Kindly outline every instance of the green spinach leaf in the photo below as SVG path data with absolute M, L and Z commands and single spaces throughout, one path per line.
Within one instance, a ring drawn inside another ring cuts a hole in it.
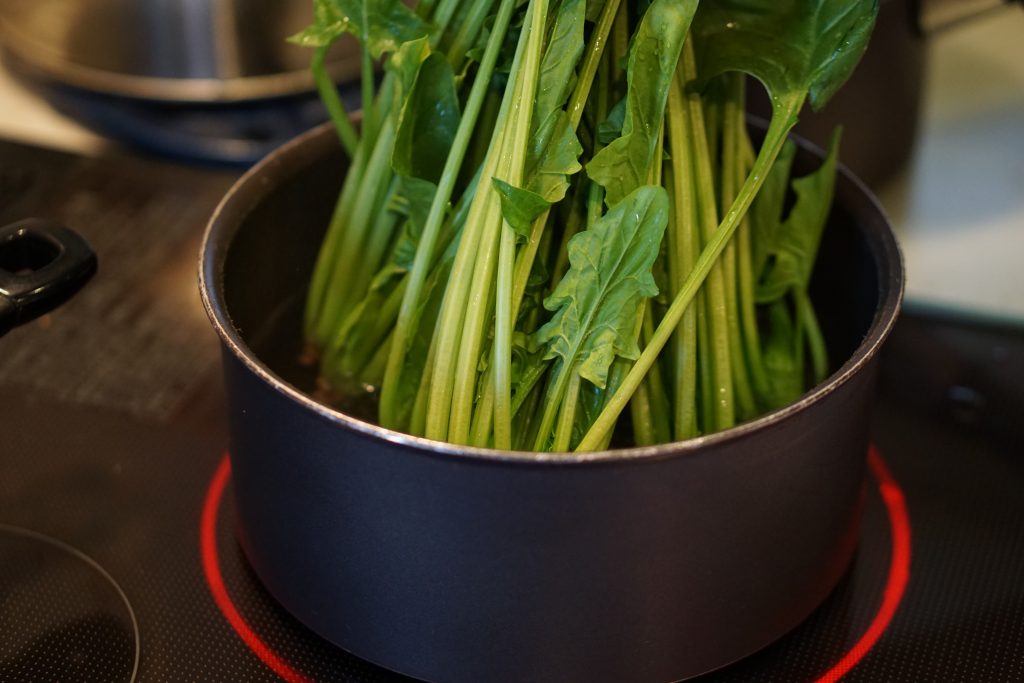
M 459 126 L 460 116 L 458 96 L 456 92 L 454 74 L 448 61 L 442 55 L 434 53 L 427 57 L 421 64 L 413 86 L 401 112 L 392 159 L 392 166 L 399 175 L 418 177 L 435 183 L 439 182 L 443 166 L 437 160 L 447 158 Z
M 697 9 L 697 0 L 655 0 L 644 16 L 634 37 L 627 70 L 628 91 L 626 109 L 621 136 L 599 152 L 587 166 L 587 172 L 594 181 L 605 188 L 607 205 L 611 207 L 649 180 L 651 166 L 655 159 L 669 90 L 691 22 Z
M 770 247 L 774 262 L 759 284 L 756 297 L 759 304 L 779 299 L 792 288 L 806 290 L 809 284 L 822 235 L 828 219 L 833 197 L 840 135 L 838 130 L 833 136 L 827 156 L 821 167 L 809 175 L 793 180 L 792 184 L 797 201 L 775 235 L 775 242 Z
M 534 220 L 550 207 L 551 203 L 540 195 L 534 192 L 515 187 L 504 181 L 496 178 L 492 180 L 495 189 L 500 195 L 503 216 L 505 220 L 518 236 L 525 238 L 529 238 Z
M 819 110 L 849 77 L 865 49 L 877 15 L 878 0 L 715 0 L 701 3 L 693 27 L 702 86 L 721 73 L 735 69 L 754 76 L 766 86 L 776 112 L 796 116 L 791 105 L 807 96 L 814 107 Z
M 288 40 L 294 43 L 310 47 L 323 47 L 331 44 L 344 33 L 355 34 L 376 60 L 386 53 L 395 52 L 401 44 L 428 35 L 431 27 L 400 0 L 314 0 L 314 23 Z
M 570 268 L 553 292 L 544 302 L 545 308 L 556 313 L 538 332 L 538 342 L 548 344 L 547 359 L 560 357 L 564 364 L 598 387 L 604 387 L 610 365 L 616 356 L 634 359 L 639 355 L 635 334 L 636 312 L 642 298 L 656 296 L 657 288 L 651 272 L 668 219 L 668 196 L 662 187 L 645 186 L 637 189 L 616 205 L 591 228 L 574 236 L 568 244 Z

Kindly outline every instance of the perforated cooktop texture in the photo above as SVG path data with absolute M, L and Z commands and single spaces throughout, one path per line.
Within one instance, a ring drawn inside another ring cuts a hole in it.
M 195 261 L 203 223 L 233 178 L 230 173 L 181 167 L 130 157 L 86 159 L 0 141 L 0 223 L 36 214 L 73 225 L 97 247 L 101 264 L 99 276 L 64 309 L 0 339 L 0 681 L 208 681 L 212 682 L 333 681 L 366 683 L 404 679 L 347 654 L 306 631 L 267 595 L 248 567 L 236 541 L 216 345 L 195 291 Z M 893 475 L 885 498 L 879 472 L 872 469 L 860 547 L 849 572 L 827 602 L 796 630 L 765 650 L 705 678 L 709 681 L 793 682 L 843 679 L 847 681 L 1024 681 L 1024 440 L 1020 417 L 1024 412 L 1024 332 L 1018 329 L 906 315 L 886 351 L 874 435 L 879 461 Z M 901 493 L 909 521 L 908 557 L 894 557 L 892 492 Z M 898 602 L 892 599 L 894 568 L 909 557 L 908 580 Z

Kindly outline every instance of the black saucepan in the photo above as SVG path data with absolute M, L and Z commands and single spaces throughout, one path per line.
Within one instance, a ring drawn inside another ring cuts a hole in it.
M 295 361 L 301 350 L 301 309 L 312 265 L 347 163 L 332 130 L 322 127 L 288 144 L 245 175 L 219 207 L 205 236 L 200 277 L 205 305 L 222 342 L 229 405 L 233 477 L 242 546 L 256 574 L 281 604 L 312 630 L 358 656 L 417 678 L 441 681 L 670 681 L 702 674 L 758 650 L 790 630 L 822 602 L 842 576 L 855 549 L 863 498 L 865 461 L 877 354 L 896 317 L 902 294 L 902 259 L 884 215 L 861 183 L 843 171 L 812 292 L 819 305 L 835 371 L 826 382 L 789 407 L 716 435 L 658 447 L 555 456 L 456 447 L 396 433 L 336 411 L 309 398 L 312 379 Z M 819 153 L 806 145 L 798 156 L 798 171 L 820 164 Z

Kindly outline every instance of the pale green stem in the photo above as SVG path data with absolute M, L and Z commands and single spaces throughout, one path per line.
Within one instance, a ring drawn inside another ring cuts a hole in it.
M 735 422 L 734 396 L 729 348 L 729 335 L 723 267 L 719 264 L 711 269 L 706 286 L 707 314 L 711 346 L 712 382 L 713 404 L 712 411 L 714 430 L 730 428 Z M 718 225 L 717 199 L 713 183 L 713 169 L 704 121 L 704 111 L 699 93 L 693 92 L 686 95 L 693 164 L 693 174 L 696 179 L 698 211 L 704 240 L 710 240 Z M 681 65 L 687 84 L 696 80 L 696 62 L 692 41 L 686 41 Z
M 535 436 L 532 450 L 537 451 L 548 450 L 548 445 L 556 419 L 559 414 L 566 388 L 572 375 L 576 374 L 572 365 L 563 361 L 553 368 L 542 403 L 543 409 L 541 418 Z
M 670 418 L 660 371 L 657 361 L 630 401 L 630 408 L 635 441 L 638 446 L 644 446 L 671 441 L 671 435 L 669 422 Z M 646 341 L 653 333 L 653 318 L 648 301 L 640 307 L 636 336 Z
M 350 159 L 355 158 L 359 142 L 359 136 L 346 110 L 338 92 L 337 86 L 326 69 L 325 59 L 330 46 L 318 47 L 314 52 L 311 63 L 311 70 L 320 96 L 335 127 L 342 145 Z
M 338 250 L 346 232 L 351 228 L 347 219 L 350 214 L 359 192 L 361 172 L 357 173 L 353 171 L 364 164 L 368 146 L 360 144 L 351 164 L 329 224 L 327 234 L 318 254 L 306 302 L 304 318 L 307 343 L 318 348 L 324 346 L 328 339 L 318 337 L 319 321 Z
M 511 409 L 512 397 L 511 360 L 512 334 L 514 326 L 512 294 L 513 272 L 515 253 L 515 233 L 507 223 L 502 228 L 499 251 L 498 278 L 498 295 L 496 299 L 494 353 L 493 361 L 495 394 L 494 405 L 494 444 L 497 449 L 511 449 L 512 441 L 512 413 Z M 503 295 L 506 291 L 510 294 L 507 298 Z
M 427 359 L 422 372 L 420 380 L 417 385 L 417 391 L 410 419 L 409 432 L 415 435 L 426 436 L 426 426 L 427 414 L 429 406 L 428 402 L 430 394 L 431 371 L 436 355 L 436 337 L 433 337 L 428 350 Z M 393 339 L 392 350 L 395 343 Z
M 561 414 L 556 428 L 553 446 L 551 450 L 555 452 L 566 452 L 570 450 L 571 440 L 581 385 L 581 379 L 578 373 L 573 372 L 561 407 Z
M 616 420 L 677 327 L 684 313 L 749 208 L 783 146 L 787 135 L 796 121 L 796 115 L 804 101 L 804 96 L 794 96 L 778 102 L 759 155 L 736 200 L 711 239 L 704 248 L 693 270 L 671 304 L 649 343 L 617 391 L 576 450 L 592 450 L 599 445 L 613 428 Z
M 474 414 L 469 444 L 478 447 L 488 447 L 492 442 L 493 424 L 495 413 L 495 397 L 494 382 L 490 381 L 494 372 L 488 372 L 484 379 L 483 390 Z M 495 440 L 495 448 L 510 449 L 512 446 L 498 446 Z
M 629 403 L 633 434 L 635 445 L 641 447 L 655 445 L 657 441 L 653 424 L 653 417 L 651 409 L 651 399 L 649 395 L 649 387 L 646 383 L 642 383 L 633 395 Z
M 566 109 L 570 112 L 570 124 L 577 129 L 597 71 L 601 63 L 608 35 L 620 0 L 611 0 L 605 6 L 593 32 L 580 67 L 576 86 Z M 530 236 L 515 260 L 512 287 L 511 325 L 514 327 L 536 257 L 540 242 L 545 233 L 550 214 L 549 210 L 542 213 L 532 224 Z M 496 401 L 491 392 L 497 390 L 497 377 L 494 382 L 488 382 L 483 399 L 486 405 L 494 403 L 501 416 L 496 415 L 496 420 L 503 421 L 507 409 L 501 400 Z M 474 424 L 481 429 L 489 420 L 474 419 Z M 495 422 L 495 429 L 505 430 L 504 426 L 499 427 Z M 507 423 L 511 430 L 511 417 Z
M 467 52 L 479 38 L 486 19 L 489 15 L 493 4 L 493 0 L 477 0 L 470 5 L 470 10 L 447 52 L 448 59 L 455 73 L 459 73 L 462 69 Z
M 366 364 L 361 373 L 361 378 L 364 384 L 370 387 L 377 387 L 382 377 L 386 360 L 387 354 L 391 339 L 389 334 L 377 348 L 371 359 Z
M 740 324 L 740 307 L 737 265 L 738 255 L 737 240 L 731 240 L 722 256 L 723 271 L 726 294 L 726 313 L 732 376 L 738 414 L 744 419 L 755 417 L 756 411 L 753 391 L 751 387 L 743 346 L 743 337 Z M 726 90 L 722 113 L 722 132 L 721 205 L 724 209 L 734 201 L 742 178 L 737 178 L 737 170 L 741 165 L 741 150 L 740 137 L 744 135 L 742 115 L 743 96 L 736 88 L 737 83 L 742 87 L 743 82 L 738 74 L 725 74 Z
M 305 310 L 305 326 L 308 345 L 317 350 L 326 346 L 334 330 L 323 324 L 326 306 L 325 302 L 330 292 L 338 288 L 339 282 L 334 279 L 339 269 L 338 262 L 350 259 L 344 252 L 348 245 L 361 242 L 367 229 L 366 224 L 356 224 L 351 219 L 358 201 L 367 195 L 375 196 L 383 180 L 367 178 L 367 166 L 378 141 L 364 135 L 347 170 L 340 195 L 329 225 L 326 237 L 318 255 Z M 380 97 L 379 109 L 386 112 L 390 109 L 394 91 L 389 73 L 385 78 Z M 346 288 L 358 288 L 349 271 L 342 269 L 342 279 L 339 283 Z
M 751 419 L 757 414 L 753 391 L 747 371 L 739 314 L 737 250 L 736 240 L 728 244 L 722 256 L 726 289 L 728 345 L 736 409 L 739 419 Z
M 714 386 L 712 364 L 713 348 L 711 342 L 708 319 L 707 290 L 706 286 L 696 293 L 695 307 L 697 323 L 697 349 L 696 358 L 698 365 L 698 396 L 699 400 L 698 421 L 700 433 L 709 433 L 714 431 Z
M 515 5 L 515 0 L 502 0 L 492 37 L 488 44 L 450 151 L 418 246 L 413 265 L 408 277 L 409 283 L 397 321 L 382 385 L 381 402 L 381 416 L 384 423 L 393 422 L 402 409 L 394 403 L 399 398 L 397 388 L 402 379 L 401 372 L 408 346 L 415 310 L 419 304 L 423 286 L 430 269 L 436 244 L 460 168 L 473 135 L 483 102 L 489 88 L 490 82 Z M 497 121 L 502 121 L 507 110 L 504 101 Z M 495 140 L 499 128 L 495 126 Z
M 431 45 L 436 46 L 449 26 L 454 15 L 464 0 L 441 0 L 432 18 L 431 22 L 433 26 L 433 30 L 431 34 Z M 420 9 L 418 5 L 417 9 L 418 13 Z
M 343 235 L 327 285 L 328 289 L 323 303 L 317 330 L 317 338 L 328 339 L 347 314 L 354 298 L 362 296 L 363 291 L 356 291 L 363 283 L 350 282 L 356 271 L 366 234 L 372 217 L 379 209 L 388 187 L 382 182 L 391 172 L 390 164 L 395 134 L 393 122 L 389 119 L 382 129 L 367 165 L 365 174 L 349 220 L 350 224 Z
M 798 317 L 802 322 L 803 330 L 806 334 L 806 343 L 811 356 L 813 377 L 815 384 L 819 384 L 827 378 L 829 370 L 829 365 L 825 342 L 812 304 L 806 290 L 799 288 L 794 291 L 796 307 L 799 312 Z
M 391 200 L 400 190 L 400 181 L 396 176 L 391 182 L 383 201 L 378 205 L 380 209 L 375 218 L 371 220 L 368 240 L 362 251 L 361 259 L 356 266 L 355 275 L 352 279 L 352 283 L 357 283 L 361 287 L 363 283 L 370 284 L 374 274 L 380 269 L 389 245 L 393 240 L 396 229 L 399 225 L 399 218 L 394 212 L 387 210 Z
M 622 3 L 618 8 L 612 36 L 612 45 L 614 58 L 612 62 L 612 72 L 611 77 L 613 82 L 619 82 L 626 75 L 622 60 L 629 52 L 631 33 L 629 23 L 629 3 Z
M 600 16 L 594 28 L 581 65 L 578 71 L 578 80 L 573 94 L 570 98 L 567 110 L 573 128 L 577 129 L 581 121 L 590 92 L 607 44 L 609 34 L 616 19 L 621 0 L 606 0 Z
M 494 407 L 495 446 L 500 449 L 511 449 L 511 342 L 514 323 L 513 300 L 513 269 L 515 258 L 515 231 L 500 215 L 500 205 L 495 225 L 498 242 L 498 276 L 495 284 L 494 333 L 493 355 L 495 392 Z M 467 443 L 472 423 L 473 403 L 476 393 L 476 380 L 486 323 L 492 316 L 488 298 L 483 290 L 490 290 L 494 265 L 487 249 L 477 263 L 479 271 L 475 280 L 479 284 L 470 299 L 456 375 L 448 437 L 454 443 Z M 515 99 L 514 134 L 507 139 L 506 165 L 495 176 L 515 187 L 522 184 L 533 119 L 533 103 L 536 97 L 549 0 L 533 0 L 529 9 L 530 19 L 528 44 Z M 494 189 L 485 185 L 483 190 L 494 194 Z
M 342 354 L 338 362 L 339 370 L 343 376 L 360 377 L 370 359 L 382 353 L 386 355 L 389 351 L 393 326 L 407 282 L 403 279 L 388 296 L 378 310 L 374 311 L 374 320 L 370 322 L 372 326 L 369 333 L 360 335 L 359 345 L 342 344 L 341 349 Z M 351 333 L 353 324 L 360 322 L 367 322 L 364 317 L 366 300 L 350 316 L 350 321 L 346 323 L 346 328 L 342 334 L 346 337 Z M 384 344 L 383 339 L 388 339 L 388 344 Z M 357 311 L 361 314 L 356 316 Z
M 677 71 L 677 78 L 670 90 L 668 102 L 668 131 L 673 167 L 671 182 L 673 205 L 673 224 L 670 228 L 670 263 L 673 295 L 682 287 L 686 274 L 692 270 L 699 248 L 695 192 L 690 171 L 690 143 L 684 119 L 686 114 L 683 96 L 685 86 L 681 71 Z M 680 326 L 673 337 L 674 343 L 673 359 L 676 373 L 674 400 L 674 436 L 678 441 L 696 436 L 698 432 L 697 415 L 697 312 L 692 306 L 684 313 Z
M 518 78 L 507 84 L 503 103 L 495 128 L 493 145 L 481 177 L 481 186 L 472 203 L 447 286 L 444 301 L 434 334 L 437 350 L 433 365 L 426 423 L 426 436 L 438 440 L 447 440 L 456 370 L 466 315 L 466 299 L 473 282 L 476 261 L 485 224 L 496 212 L 500 219 L 500 209 L 495 192 L 486 186 L 489 179 L 494 177 L 505 149 L 505 130 L 513 108 Z M 525 30 L 521 34 L 511 73 L 519 74 L 530 33 Z M 533 4 L 528 13 L 528 26 Z
M 753 265 L 752 260 L 752 229 L 749 216 L 745 216 L 738 230 L 738 255 L 740 319 L 744 348 L 752 383 L 759 407 L 763 408 L 770 391 L 770 385 L 760 341 L 760 334 L 757 319 Z M 736 184 L 742 183 L 753 163 L 754 155 L 746 130 L 745 107 L 741 105 L 735 113 L 739 134 L 738 162 L 735 167 Z M 741 75 L 737 88 L 739 96 L 743 96 L 745 79 Z
M 361 44 L 361 102 L 363 114 L 362 130 L 366 140 L 372 140 L 376 138 L 378 128 L 377 113 L 374 105 L 375 93 L 375 80 L 374 61 L 370 53 L 368 36 L 364 35 Z M 369 26 L 369 2 L 362 2 L 362 19 L 364 28 Z

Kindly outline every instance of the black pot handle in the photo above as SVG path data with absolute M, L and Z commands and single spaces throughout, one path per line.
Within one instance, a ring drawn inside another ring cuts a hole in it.
M 0 228 L 0 335 L 57 307 L 77 292 L 97 270 L 97 257 L 85 240 L 75 232 L 55 222 L 38 219 L 26 219 Z

